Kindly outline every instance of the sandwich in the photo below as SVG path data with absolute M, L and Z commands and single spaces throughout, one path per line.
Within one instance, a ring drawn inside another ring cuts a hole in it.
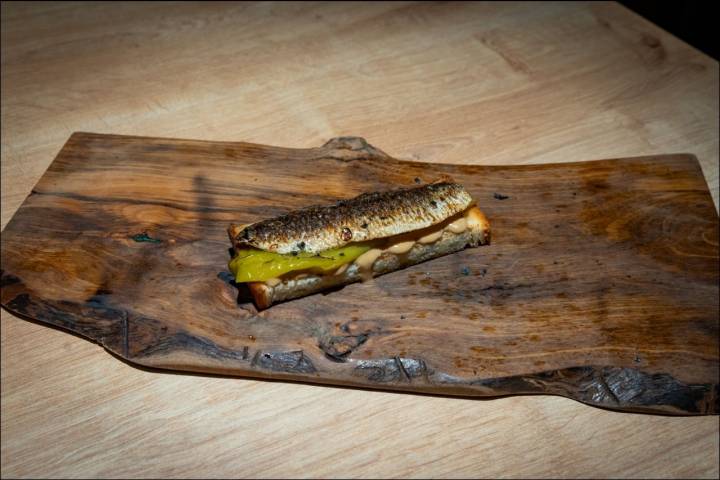
M 331 205 L 306 207 L 277 217 L 245 225 L 231 224 L 228 230 L 234 253 L 229 268 L 238 284 L 246 283 L 258 309 L 264 309 L 278 302 L 305 296 L 358 281 L 362 281 L 470 247 L 476 247 L 490 243 L 490 224 L 464 187 L 447 176 L 429 184 L 387 191 L 367 193 Z

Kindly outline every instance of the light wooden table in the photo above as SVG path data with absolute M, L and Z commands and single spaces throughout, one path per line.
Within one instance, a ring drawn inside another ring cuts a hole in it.
M 22 4 L 2 3 L 2 224 L 3 228 L 72 132 L 85 131 L 214 140 L 238 140 L 293 147 L 314 147 L 335 136 L 359 135 L 394 156 L 434 162 L 500 164 L 572 161 L 686 151 L 698 155 L 718 206 L 718 63 L 616 4 L 436 4 L 432 3 L 312 4 L 123 4 Z M 2 476 L 121 477 L 536 477 L 718 477 L 718 417 L 679 418 L 608 412 L 559 397 L 539 396 L 481 400 L 445 398 L 250 380 L 146 372 L 119 361 L 97 346 L 73 336 L 15 318 L 2 311 Z

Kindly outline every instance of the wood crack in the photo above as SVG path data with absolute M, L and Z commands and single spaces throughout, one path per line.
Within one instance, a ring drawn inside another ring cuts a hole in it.
M 405 368 L 401 360 L 398 356 L 395 356 L 394 359 L 401 374 L 406 381 L 410 382 L 411 378 Z
M 621 403 L 620 401 L 614 392 L 610 387 L 607 382 L 603 373 L 598 374 L 598 379 L 603 388 L 606 392 L 609 397 L 613 400 L 616 405 L 618 405 Z

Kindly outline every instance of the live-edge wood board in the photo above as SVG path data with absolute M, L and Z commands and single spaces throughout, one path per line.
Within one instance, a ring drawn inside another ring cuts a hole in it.
M 453 395 L 558 394 L 610 409 L 678 414 L 718 414 L 718 217 L 697 160 L 690 154 L 556 164 L 512 166 L 475 166 L 419 163 L 396 160 L 358 137 L 335 138 L 318 148 L 293 149 L 234 142 L 213 142 L 76 133 L 70 139 L 2 233 L 2 305 L 12 313 L 80 334 L 133 363 L 155 368 Z M 444 173 L 466 186 L 491 221 L 492 245 L 471 249 L 337 290 L 283 303 L 259 313 L 232 280 L 226 268 L 230 255 L 226 227 L 230 222 L 249 223 L 307 205 L 329 203 L 365 192 L 429 182 Z

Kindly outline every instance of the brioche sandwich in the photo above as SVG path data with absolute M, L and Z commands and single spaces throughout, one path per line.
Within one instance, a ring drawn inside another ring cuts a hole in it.
M 331 288 L 365 280 L 470 247 L 488 244 L 490 240 L 489 222 L 465 189 L 447 176 L 430 184 L 388 191 L 367 193 L 327 206 L 311 206 L 273 218 L 242 226 L 231 224 L 228 231 L 235 255 L 228 265 L 237 283 L 247 283 L 258 310 L 266 308 L 275 303 L 312 294 Z

